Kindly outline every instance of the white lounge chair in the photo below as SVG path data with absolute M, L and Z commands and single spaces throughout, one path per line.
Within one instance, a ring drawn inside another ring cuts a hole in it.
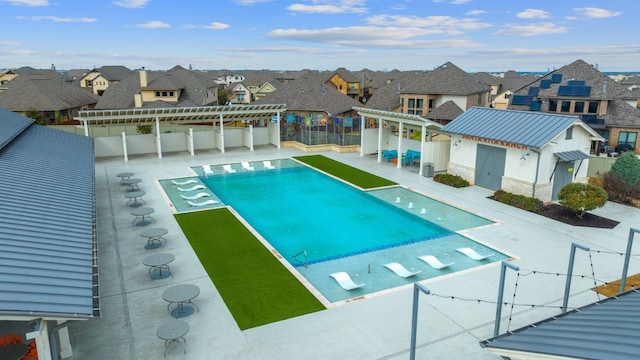
M 203 170 L 203 174 L 206 179 L 209 176 L 215 175 L 214 174 L 213 170 L 212 170 L 210 165 L 206 164 L 204 165 L 202 165 Z
M 256 169 L 247 162 L 241 162 L 241 164 L 243 168 L 243 169 L 248 170 L 254 170 Z
M 210 199 L 202 202 L 197 202 L 187 201 L 189 205 L 195 207 L 206 206 L 211 205 L 218 204 L 218 201 Z
M 495 254 L 483 255 L 478 254 L 476 251 L 470 248 L 466 247 L 462 248 L 459 248 L 455 250 L 465 255 L 474 260 L 480 261 L 492 256 L 496 255 Z
M 222 168 L 226 171 L 224 172 L 231 173 L 235 173 L 236 171 L 236 170 L 232 168 L 230 164 L 226 164 L 222 166 L 224 167 Z
M 346 272 L 337 272 L 329 275 L 334 278 L 338 283 L 340 286 L 346 290 L 352 290 L 363 286 L 366 284 L 356 284 Z
M 195 200 L 203 197 L 207 197 L 212 196 L 209 194 L 204 192 L 200 192 L 196 194 L 191 196 L 180 195 L 183 199 L 190 200 Z
M 182 186 L 185 185 L 198 183 L 198 180 L 192 179 L 188 179 L 190 180 L 181 181 L 171 180 L 172 183 L 176 185 Z
M 391 262 L 393 263 L 389 263 L 382 265 L 392 271 L 397 275 L 401 277 L 406 278 L 413 276 L 421 272 L 423 270 L 419 270 L 414 272 L 407 270 L 402 264 L 395 262 Z
M 178 190 L 182 192 L 186 192 L 205 189 L 207 188 L 204 185 L 200 184 L 199 185 L 195 185 L 189 188 L 185 188 L 177 187 L 177 191 Z
M 454 264 L 454 262 L 448 263 L 443 263 L 433 255 L 423 255 L 425 256 L 420 256 L 417 258 L 425 262 L 432 267 L 439 270 L 450 266 Z
M 275 165 L 274 167 L 269 160 L 265 160 L 267 161 L 263 161 L 263 164 L 265 168 L 270 169 L 275 169 Z

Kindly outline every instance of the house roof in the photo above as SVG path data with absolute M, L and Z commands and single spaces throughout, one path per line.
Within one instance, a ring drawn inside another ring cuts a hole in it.
M 468 95 L 491 91 L 488 86 L 480 82 L 477 78 L 461 69 L 449 61 L 433 70 L 416 76 L 401 88 L 402 94 L 435 94 L 458 95 Z
M 360 78 L 345 68 L 341 67 L 337 69 L 328 77 L 330 78 L 334 76 L 336 74 L 342 78 L 342 79 L 348 83 L 356 83 L 360 82 Z M 327 79 L 327 81 L 329 80 L 331 79 Z
M 614 99 L 608 103 L 607 113 L 604 117 L 604 122 L 608 127 L 629 128 L 640 128 L 640 109 L 632 106 L 623 100 L 619 99 Z
M 118 81 L 123 79 L 131 75 L 134 71 L 124 66 L 117 65 L 115 66 L 103 66 L 98 69 L 94 70 L 99 72 L 105 78 L 112 81 Z
M 65 81 L 59 76 L 52 77 L 46 74 L 23 74 L 3 85 L 8 89 L 0 92 L 0 107 L 12 110 L 18 112 L 25 112 L 31 109 L 36 109 L 42 111 L 57 111 L 78 108 L 85 106 L 92 106 L 98 102 L 99 97 L 84 89 L 71 85 Z
M 552 141 L 556 136 L 572 126 L 579 126 L 585 129 L 595 139 L 603 140 L 600 136 L 575 116 L 571 116 L 537 112 L 508 110 L 479 107 L 473 107 L 443 127 L 441 131 L 453 134 L 464 135 L 503 142 L 519 144 L 535 148 L 542 148 Z
M 417 126 L 421 126 L 423 125 L 430 129 L 440 130 L 443 125 L 424 118 L 417 115 L 388 111 L 357 107 L 352 108 L 361 116 L 378 119 L 383 121 L 400 122 Z
M 0 204 L 0 318 L 29 319 L 42 317 L 60 319 L 78 319 L 99 316 L 97 265 L 95 182 L 95 163 L 93 139 L 86 137 L 34 124 L 33 120 L 0 108 L 0 191 L 3 195 Z
M 464 112 L 453 100 L 449 100 L 432 110 L 428 112 L 428 113 L 425 117 L 429 119 L 438 120 L 451 120 L 455 118 Z
M 489 349 L 496 354 L 515 358 L 540 359 L 560 358 L 567 359 L 581 359 L 626 360 L 637 359 L 640 352 L 640 314 L 637 310 L 640 306 L 640 292 L 635 289 L 620 295 L 602 300 L 563 314 L 554 316 L 550 318 L 508 333 L 480 342 L 481 346 Z
M 332 115 L 338 115 L 350 111 L 355 106 L 362 105 L 351 97 L 345 95 L 321 82 L 305 76 L 296 80 L 291 81 L 278 87 L 276 90 L 253 102 L 253 104 L 266 104 L 281 103 L 286 104 L 287 110 L 292 111 L 323 111 Z

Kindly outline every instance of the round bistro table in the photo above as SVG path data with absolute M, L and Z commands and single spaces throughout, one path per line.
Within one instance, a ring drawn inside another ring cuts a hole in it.
M 131 210 L 130 213 L 134 218 L 131 225 L 138 226 L 145 226 L 150 224 L 154 219 L 150 216 L 155 210 L 150 207 L 139 207 Z
M 152 280 L 164 279 L 169 277 L 171 274 L 170 268 L 168 264 L 175 260 L 175 256 L 170 253 L 159 253 L 147 257 L 143 260 L 143 264 L 149 267 L 149 275 Z
M 162 240 L 166 243 L 166 239 L 164 237 L 168 232 L 168 230 L 164 228 L 149 228 L 151 229 L 146 229 L 142 231 L 140 235 L 147 238 L 147 244 L 145 245 L 145 249 L 154 249 L 162 246 Z
M 163 299 L 169 303 L 167 306 L 167 310 L 174 318 L 182 318 L 191 315 L 194 311 L 193 307 L 195 307 L 199 313 L 199 308 L 191 301 L 199 295 L 200 291 L 198 286 L 191 284 L 181 284 L 170 287 L 164 291 L 162 295 Z M 176 308 L 172 310 L 169 310 L 173 304 L 177 304 Z M 193 306 L 184 306 L 185 304 L 189 304 Z
M 186 344 L 186 339 L 183 337 L 190 331 L 189 325 L 185 321 L 179 320 L 170 320 L 158 326 L 156 334 L 158 338 L 164 340 L 164 344 L 165 346 L 164 350 L 163 355 L 166 359 L 166 354 L 168 347 L 172 344 L 177 344 L 181 345 L 183 349 L 183 353 L 186 354 L 186 349 L 183 344 Z
M 140 190 L 138 191 L 126 192 L 124 195 L 125 198 L 129 199 L 126 204 L 127 206 L 134 207 L 139 207 L 147 203 L 142 198 L 145 194 L 145 192 Z

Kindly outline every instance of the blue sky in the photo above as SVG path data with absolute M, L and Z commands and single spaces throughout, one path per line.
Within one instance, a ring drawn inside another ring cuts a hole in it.
M 166 70 L 176 65 L 198 69 L 334 70 L 339 67 L 355 70 L 428 70 L 449 61 L 469 72 L 484 71 L 545 71 L 560 67 L 579 59 L 598 66 L 600 71 L 640 71 L 640 38 L 638 34 L 638 12 L 640 4 L 637 0 L 601 1 L 579 0 L 498 1 L 492 0 L 222 0 L 0 0 L 0 69 L 27 66 L 47 69 L 54 63 L 57 69 L 92 68 L 107 65 L 124 65 L 132 69 Z

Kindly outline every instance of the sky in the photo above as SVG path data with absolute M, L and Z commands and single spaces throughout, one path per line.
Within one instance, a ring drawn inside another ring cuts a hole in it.
M 495 0 L 291 0 L 0 0 L 0 69 L 21 67 L 50 68 L 53 63 L 58 70 L 91 69 L 109 65 L 123 65 L 131 69 L 167 70 L 177 65 L 203 70 L 229 69 L 234 70 L 334 70 L 341 67 L 351 70 L 430 70 L 449 61 L 468 72 L 497 72 L 510 70 L 545 72 L 581 59 L 605 72 L 640 71 L 639 0 L 594 1 L 586 0 L 499 1 Z

